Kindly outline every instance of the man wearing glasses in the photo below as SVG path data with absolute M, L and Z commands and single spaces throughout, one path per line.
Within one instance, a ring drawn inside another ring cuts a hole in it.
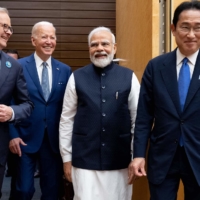
M 0 7 L 0 188 L 1 190 L 4 174 L 7 154 L 8 150 L 9 138 L 9 133 L 8 122 L 12 122 L 16 123 L 25 118 L 29 116 L 32 110 L 33 105 L 29 98 L 25 80 L 23 74 L 22 69 L 19 63 L 9 56 L 1 50 L 7 46 L 7 42 L 12 34 L 13 30 L 10 24 L 11 24 L 9 15 L 7 9 Z M 15 100 L 16 105 L 10 107 L 10 103 L 12 98 Z M 1 198 L 1 191 L 0 196 Z M 22 140 L 21 143 L 22 145 Z

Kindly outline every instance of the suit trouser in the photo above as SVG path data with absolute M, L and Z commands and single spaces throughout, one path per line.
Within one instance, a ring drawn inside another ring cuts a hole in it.
M 151 197 L 150 200 L 176 200 L 177 198 L 177 193 L 179 186 L 180 180 L 182 180 L 184 186 L 184 190 L 185 200 L 200 200 L 200 187 L 197 182 L 192 170 L 186 154 L 184 148 L 179 146 L 177 149 L 176 153 L 172 162 L 171 166 L 165 179 L 161 184 L 157 185 L 153 184 L 150 181 L 149 184 Z
M 0 160 L 1 161 L 0 164 L 0 199 L 2 195 L 1 191 L 4 177 L 5 174 L 6 162 L 8 151 L 8 141 L 6 142 L 5 140 L 5 147 L 7 143 L 7 147 L 4 148 L 6 149 L 2 148 L 5 150 L 1 151 L 2 154 L 0 156 L 1 159 Z M 1 137 L 0 139 L 1 141 Z
M 16 200 L 31 200 L 35 191 L 34 184 L 34 175 L 37 159 L 39 160 L 40 168 L 40 185 L 42 194 L 41 199 L 42 200 L 55 200 L 59 199 L 60 191 L 60 185 L 62 182 L 62 161 L 60 155 L 61 154 L 55 154 L 52 150 L 50 145 L 49 142 L 47 134 L 46 133 L 41 146 L 41 147 L 37 153 L 29 154 L 31 153 L 26 153 L 22 152 L 22 155 L 20 159 L 19 157 L 18 164 L 18 169 L 16 185 Z
M 0 164 L 0 199 L 2 195 L 1 190 L 3 182 L 5 170 L 5 164 L 4 166 Z

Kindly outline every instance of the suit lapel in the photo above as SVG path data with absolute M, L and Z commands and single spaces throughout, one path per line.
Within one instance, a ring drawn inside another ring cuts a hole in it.
M 58 62 L 56 62 L 56 61 L 53 57 L 51 61 L 52 63 L 52 87 L 51 92 L 49 97 L 49 101 L 53 95 L 53 94 L 55 91 L 58 83 L 58 79 L 60 72 L 60 68 Z
M 6 66 L 6 62 L 9 61 L 9 58 L 2 50 L 1 55 L 1 61 L 0 76 L 0 90 L 3 84 L 6 80 L 8 75 L 9 75 L 10 72 L 12 67 L 13 67 L 12 64 L 10 68 Z
M 44 98 L 42 90 L 39 79 L 37 70 L 35 60 L 34 58 L 34 54 L 33 54 L 28 58 L 30 59 L 27 59 L 25 67 L 27 70 L 30 76 L 38 90 L 41 96 Z
M 179 99 L 178 88 L 177 78 L 176 61 L 176 50 L 172 52 L 168 55 L 168 56 L 166 60 L 165 60 L 163 64 L 164 66 L 161 70 L 162 77 L 163 79 L 168 92 L 174 104 L 178 114 L 180 115 L 181 113 L 180 103 Z
M 192 99 L 200 87 L 200 78 L 199 80 L 200 76 L 200 52 L 197 57 L 197 58 L 193 74 L 190 84 L 186 100 L 184 108 L 185 110 L 186 108 L 189 104 Z

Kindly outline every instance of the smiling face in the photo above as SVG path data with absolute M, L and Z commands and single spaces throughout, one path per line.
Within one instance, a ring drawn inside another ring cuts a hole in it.
M 112 36 L 110 32 L 106 31 L 100 31 L 93 34 L 90 40 L 90 44 L 89 49 L 90 57 L 91 61 L 95 66 L 100 67 L 105 67 L 111 63 L 116 52 L 116 44 L 113 44 Z
M 5 32 L 3 26 L 1 25 L 6 24 L 9 26 L 11 26 L 11 22 L 9 17 L 7 13 L 1 12 L 0 13 L 0 49 L 2 49 L 6 47 L 7 46 L 7 42 L 12 34 L 10 31 Z
M 53 26 L 46 24 L 44 25 L 40 25 L 37 29 L 35 34 L 31 36 L 32 44 L 34 47 L 35 45 L 36 54 L 44 61 L 45 61 L 51 56 L 55 49 L 56 45 L 56 39 L 55 30 Z
M 179 46 L 180 51 L 183 55 L 188 56 L 196 52 L 200 47 L 200 11 L 198 10 L 190 9 L 192 10 L 185 10 L 179 15 L 179 19 L 176 25 L 176 27 L 173 25 L 171 25 L 171 29 L 176 41 L 178 48 Z

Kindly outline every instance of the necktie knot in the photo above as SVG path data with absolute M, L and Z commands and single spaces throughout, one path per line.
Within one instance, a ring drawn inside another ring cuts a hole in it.
M 47 67 L 47 63 L 45 62 L 43 62 L 43 67 L 47 68 L 45 67 Z
M 188 59 L 189 58 L 185 57 L 182 62 L 184 63 L 182 64 L 187 64 L 188 60 Z

